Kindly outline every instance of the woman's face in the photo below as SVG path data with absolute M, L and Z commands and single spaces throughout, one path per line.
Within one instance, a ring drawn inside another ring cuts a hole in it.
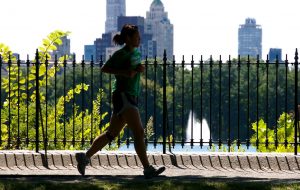
M 138 31 L 134 33 L 133 36 L 132 36 L 128 38 L 128 42 L 127 45 L 129 45 L 133 47 L 139 47 L 140 43 L 140 35 Z

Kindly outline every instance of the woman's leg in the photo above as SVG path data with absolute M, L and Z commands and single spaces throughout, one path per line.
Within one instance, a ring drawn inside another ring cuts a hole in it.
M 110 125 L 107 130 L 107 131 L 103 133 L 99 136 L 93 141 L 92 145 L 86 153 L 87 158 L 91 158 L 94 154 L 100 150 L 106 145 L 114 138 L 119 135 L 120 131 L 122 130 L 125 125 L 124 120 L 120 117 L 115 114 L 113 114 L 110 120 Z
M 141 121 L 139 112 L 137 108 L 131 108 L 133 107 L 126 109 L 122 114 L 122 116 L 124 120 L 128 127 L 129 128 L 132 130 L 134 138 L 134 144 L 137 155 L 138 155 L 143 166 L 145 168 L 149 167 L 149 163 L 146 152 L 146 148 L 144 140 L 144 130 L 142 126 L 142 122 Z

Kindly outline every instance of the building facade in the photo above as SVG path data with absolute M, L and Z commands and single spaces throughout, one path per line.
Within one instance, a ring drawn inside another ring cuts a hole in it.
M 117 30 L 117 20 L 119 16 L 126 16 L 126 1 L 124 0 L 107 0 L 106 3 L 106 16 L 105 29 L 105 33 L 116 32 Z
M 279 62 L 282 62 L 282 49 L 278 48 L 270 48 L 269 53 L 269 61 L 274 62 L 278 59 Z
M 261 59 L 262 55 L 262 30 L 261 26 L 256 24 L 256 20 L 252 18 L 248 18 L 245 20 L 245 24 L 241 25 L 240 26 L 238 30 L 238 55 L 243 56 L 257 57 L 257 54 Z
M 117 33 L 104 33 L 106 34 L 102 34 L 102 38 L 97 38 L 94 42 L 94 44 L 96 52 L 96 58 L 95 58 L 97 62 L 101 61 L 99 60 L 106 61 L 106 57 L 107 57 L 106 53 L 106 49 L 115 46 L 115 44 L 113 44 L 113 36 Z
M 93 57 L 93 61 L 95 61 L 96 57 L 96 49 L 95 45 L 85 45 L 84 48 L 84 53 L 85 61 L 91 61 Z
M 157 42 L 156 43 L 156 53 L 155 51 L 156 56 L 162 58 L 163 56 L 164 50 L 166 50 L 167 56 L 170 61 L 173 57 L 173 26 L 170 21 L 168 17 L 168 13 L 164 11 L 164 6 L 161 0 L 153 0 L 153 1 L 150 7 L 150 12 L 149 10 L 146 14 L 145 27 L 145 33 L 147 34 L 151 34 L 153 38 L 153 41 Z

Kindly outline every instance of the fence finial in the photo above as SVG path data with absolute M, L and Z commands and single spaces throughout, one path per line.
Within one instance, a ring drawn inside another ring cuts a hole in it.
M 39 59 L 39 53 L 37 48 L 36 50 L 36 61 L 40 60 Z
M 166 49 L 164 49 L 163 60 L 164 61 L 168 60 L 167 59 Z
M 298 62 L 298 49 L 296 47 L 295 56 L 295 62 Z

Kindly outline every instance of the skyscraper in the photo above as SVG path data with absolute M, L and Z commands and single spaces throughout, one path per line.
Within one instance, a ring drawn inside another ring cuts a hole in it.
M 106 16 L 105 29 L 105 33 L 116 32 L 117 32 L 117 22 L 118 16 L 126 16 L 126 4 L 125 0 L 107 0 L 106 5 Z
M 256 24 L 256 20 L 252 18 L 248 18 L 245 20 L 245 24 L 241 25 L 240 26 L 238 32 L 238 54 L 241 56 L 246 56 L 257 57 L 258 54 L 261 59 L 262 53 L 262 30 L 261 26 Z
M 150 11 L 146 13 L 145 28 L 145 33 L 147 34 L 151 34 L 153 35 L 153 39 L 156 43 L 156 56 L 161 58 L 163 57 L 164 49 L 166 50 L 167 56 L 169 60 L 171 60 L 173 56 L 173 26 L 168 18 L 168 13 L 164 11 L 164 6 L 161 0 L 153 0 L 153 1 L 150 7 Z

